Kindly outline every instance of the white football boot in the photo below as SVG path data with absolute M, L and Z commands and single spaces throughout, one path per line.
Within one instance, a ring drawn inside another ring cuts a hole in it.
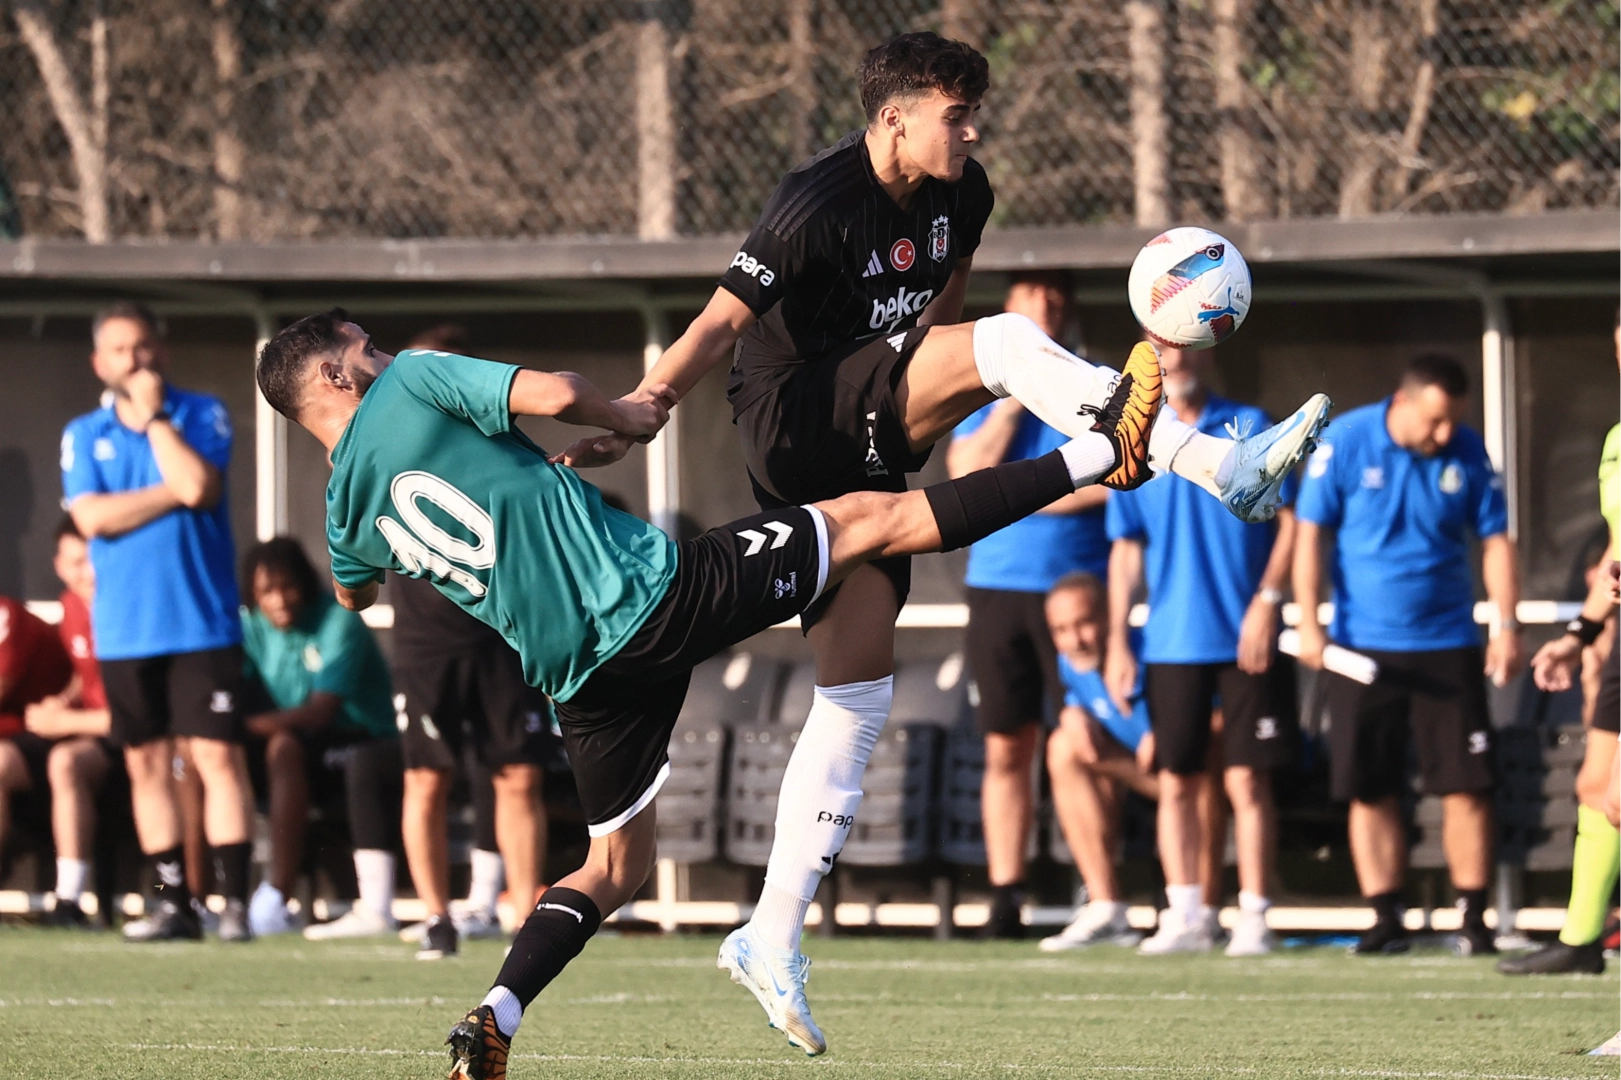
M 1058 952 L 1084 948 L 1095 945 L 1107 944 L 1125 947 L 1135 946 L 1143 940 L 1143 935 L 1128 924 L 1126 904 L 1099 901 L 1086 904 L 1080 908 L 1070 923 L 1058 934 L 1042 939 L 1039 943 L 1039 949 L 1044 952 Z
M 750 990 L 765 1010 L 771 1026 L 785 1032 L 790 1043 L 812 1057 L 826 1051 L 826 1040 L 812 1018 L 804 991 L 810 960 L 799 952 L 770 946 L 760 941 L 748 923 L 729 934 L 719 950 L 716 967 L 729 973 L 732 981 Z
M 1205 913 L 1207 909 L 1201 906 L 1198 910 L 1189 913 L 1185 920 L 1181 913 L 1169 909 L 1162 913 L 1156 933 L 1142 942 L 1138 950 L 1141 955 L 1166 955 L 1176 953 L 1208 953 L 1215 947 Z
M 1236 441 L 1233 467 L 1226 483 L 1221 486 L 1221 501 L 1236 516 L 1250 524 L 1273 519 L 1279 504 L 1281 487 L 1294 467 L 1314 449 L 1333 403 L 1325 394 L 1315 394 L 1289 418 L 1253 436 L 1230 425 L 1228 432 Z
M 1241 911 L 1225 950 L 1225 955 L 1230 958 L 1263 956 L 1273 952 L 1276 945 L 1275 937 L 1267 924 L 1265 913 Z
M 290 911 L 285 896 L 267 881 L 262 881 L 253 894 L 248 905 L 247 918 L 252 935 L 260 937 L 297 932 L 300 924 L 296 916 Z
M 503 937 L 504 931 L 497 912 L 470 907 L 466 901 L 452 901 L 449 906 L 451 918 L 462 940 L 480 940 Z
M 338 919 L 325 923 L 311 925 L 303 931 L 304 938 L 313 941 L 334 940 L 382 936 L 394 933 L 398 928 L 398 923 L 390 916 L 384 916 L 365 904 L 356 903 L 350 910 Z

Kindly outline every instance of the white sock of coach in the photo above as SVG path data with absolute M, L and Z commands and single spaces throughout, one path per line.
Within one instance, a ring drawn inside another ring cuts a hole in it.
M 493 914 L 497 907 L 499 895 L 504 883 L 504 861 L 500 853 L 475 848 L 470 853 L 471 877 L 467 903 L 468 909 Z M 527 900 L 519 897 L 519 913 L 527 911 Z
M 77 902 L 85 891 L 89 873 L 89 863 L 85 860 L 62 858 L 56 860 L 56 880 L 55 895 L 61 900 Z
M 395 879 L 395 857 L 392 852 L 373 849 L 356 849 L 353 854 L 361 903 L 386 920 L 391 918 Z
M 761 939 L 777 948 L 798 949 L 806 913 L 819 884 L 842 849 L 862 798 L 861 777 L 886 721 L 893 698 L 893 676 L 880 679 L 815 689 L 812 707 L 786 768 L 779 796 L 774 838 L 761 899 L 750 922 Z

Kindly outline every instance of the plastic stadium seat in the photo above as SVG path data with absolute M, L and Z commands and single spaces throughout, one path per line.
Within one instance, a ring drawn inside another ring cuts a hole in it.
M 779 662 L 744 651 L 714 657 L 694 669 L 686 700 L 676 728 L 720 726 L 731 727 L 767 722 L 771 718 L 783 669 Z
M 767 863 L 774 834 L 774 820 L 781 780 L 799 731 L 780 725 L 772 724 L 740 728 L 733 732 L 727 792 L 725 854 L 730 861 L 743 865 L 763 866 Z
M 676 730 L 668 747 L 672 773 L 659 795 L 656 827 L 659 856 L 685 863 L 710 861 L 718 856 L 722 818 L 721 811 L 723 771 L 727 741 L 727 730 L 717 725 L 702 729 L 691 727 Z

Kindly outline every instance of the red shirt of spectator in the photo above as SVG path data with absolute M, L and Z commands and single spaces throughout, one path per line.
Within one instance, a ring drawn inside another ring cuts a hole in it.
M 15 736 L 24 730 L 23 714 L 26 706 L 64 689 L 72 677 L 73 664 L 55 629 L 28 611 L 22 602 L 0 596 L 0 738 Z
M 61 641 L 69 656 L 74 672 L 79 676 L 79 692 L 73 707 L 90 710 L 107 708 L 107 701 L 95 652 L 90 608 L 78 595 L 69 590 L 64 590 L 60 597 L 63 615 L 58 628 Z

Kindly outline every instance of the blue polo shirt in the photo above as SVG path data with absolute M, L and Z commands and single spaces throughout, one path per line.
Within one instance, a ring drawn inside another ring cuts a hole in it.
M 1473 619 L 1474 585 L 1468 537 L 1488 538 L 1507 531 L 1507 511 L 1501 483 L 1478 433 L 1460 424 L 1447 446 L 1429 458 L 1396 445 L 1385 425 L 1390 398 L 1343 414 L 1326 429 L 1322 446 L 1311 456 L 1297 511 L 1301 520 L 1337 530 L 1332 569 L 1335 610 L 1332 638 L 1349 648 L 1415 652 L 1479 645 L 1480 631 Z
M 1112 493 L 1107 505 L 1107 527 L 1110 540 L 1131 539 L 1144 543 L 1144 566 L 1150 612 L 1144 635 L 1143 661 L 1157 664 L 1234 663 L 1242 619 L 1261 582 L 1276 537 L 1275 524 L 1244 524 L 1198 484 L 1165 472 L 1133 491 Z M 1202 433 L 1225 438 L 1229 421 L 1258 432 L 1272 423 L 1261 409 L 1210 396 L 1195 426 Z M 1292 476 L 1283 487 L 1284 503 L 1292 502 L 1296 482 Z
M 204 650 L 236 644 L 242 640 L 228 501 L 223 496 L 211 510 L 176 509 L 126 534 L 91 539 L 88 549 L 98 582 L 91 614 L 99 660 L 131 659 Z M 163 482 L 146 434 L 129 429 L 119 420 L 110 401 L 104 407 L 72 420 L 63 431 L 60 462 L 66 504 L 83 494 L 128 492 Z M 165 400 L 175 427 L 190 447 L 225 474 L 229 461 L 233 431 L 225 405 L 215 397 L 167 387 Z
M 1100 672 L 1094 668 L 1083 670 L 1073 667 L 1066 657 L 1059 653 L 1058 666 L 1060 677 L 1065 689 L 1065 706 L 1083 709 L 1129 751 L 1134 753 L 1150 729 L 1146 700 L 1142 693 L 1142 672 L 1139 667 L 1138 683 L 1133 693 L 1131 714 L 1122 713 L 1110 695 Z
M 1104 510 L 1100 508 L 1076 514 L 1034 514 L 970 546 L 965 583 L 973 588 L 1045 593 L 1058 579 L 1073 571 L 1086 571 L 1102 578 L 1106 577 L 1110 543 L 1106 534 Z M 1003 460 L 1009 461 L 1037 458 L 1057 449 L 1068 439 L 1027 410 L 1021 415 L 1017 431 Z M 957 426 L 953 436 L 966 436 L 980 429 L 996 406 L 991 404 L 970 415 Z

